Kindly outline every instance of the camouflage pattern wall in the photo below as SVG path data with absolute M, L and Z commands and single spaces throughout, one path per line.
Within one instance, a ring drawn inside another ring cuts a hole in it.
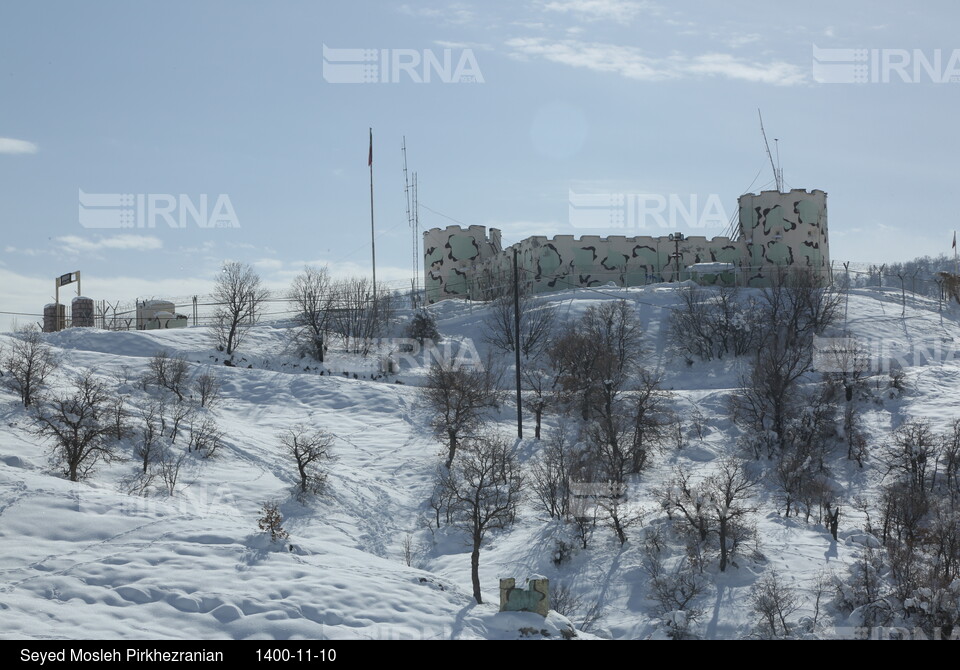
M 826 199 L 826 192 L 796 189 L 784 194 L 774 190 L 739 197 L 739 233 L 736 238 L 691 236 L 677 243 L 666 236 L 582 236 L 564 235 L 531 237 L 502 250 L 500 230 L 481 226 L 436 228 L 424 232 L 426 297 L 430 304 L 453 296 L 486 301 L 512 285 L 513 252 L 517 251 L 521 282 L 534 293 L 574 287 L 602 286 L 611 282 L 620 287 L 690 279 L 689 266 L 699 263 L 728 263 L 735 267 L 727 271 L 696 274 L 699 283 L 750 286 L 767 286 L 789 268 L 803 268 L 830 281 Z

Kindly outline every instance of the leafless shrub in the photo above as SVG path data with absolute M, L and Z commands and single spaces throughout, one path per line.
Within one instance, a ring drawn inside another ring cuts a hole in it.
M 785 584 L 781 576 L 775 571 L 771 571 L 760 578 L 754 585 L 751 591 L 749 600 L 753 611 L 760 619 L 757 629 L 760 637 L 767 639 L 779 639 L 791 637 L 791 625 L 787 619 L 800 608 L 800 600 L 793 590 Z
M 299 494 L 304 495 L 321 493 L 328 477 L 327 469 L 329 462 L 333 457 L 334 436 L 321 429 L 310 429 L 301 423 L 279 434 L 279 439 L 284 451 L 293 461 L 297 469 Z
M 213 458 L 223 444 L 223 433 L 214 419 L 208 415 L 198 419 L 195 415 L 190 421 L 187 452 L 193 451 L 201 454 L 203 458 Z
M 649 586 L 649 597 L 657 604 L 655 613 L 661 617 L 676 611 L 684 611 L 688 622 L 695 622 L 703 616 L 703 609 L 692 604 L 705 591 L 707 584 L 706 578 L 695 569 L 685 557 L 681 557 L 673 569 L 667 569 L 659 555 L 649 553 L 644 562 L 644 567 L 650 577 Z
M 567 517 L 569 510 L 570 495 L 569 482 L 573 474 L 576 455 L 574 448 L 570 443 L 566 428 L 562 426 L 551 434 L 531 466 L 531 475 L 530 482 L 536 505 L 551 518 L 563 519 Z
M 461 439 L 479 429 L 483 411 L 497 404 L 499 394 L 496 385 L 494 376 L 490 368 L 470 367 L 449 363 L 434 362 L 429 371 L 421 394 L 432 414 L 431 422 L 436 438 L 447 440 L 448 454 L 445 462 L 447 467 L 451 466 Z
M 186 457 L 186 452 L 181 449 L 176 449 L 171 445 L 164 444 L 160 446 L 156 464 L 160 479 L 163 483 L 165 491 L 168 495 L 174 495 L 179 480 L 181 467 Z
M 258 322 L 264 305 L 269 296 L 268 290 L 262 286 L 261 278 L 250 265 L 238 262 L 229 262 L 224 264 L 222 271 L 216 280 L 212 296 L 216 306 L 214 332 L 217 343 L 228 356 L 232 356 L 241 345 L 250 328 Z
M 115 435 L 115 425 L 111 419 L 111 397 L 105 385 L 89 372 L 73 379 L 70 391 L 44 397 L 37 403 L 36 422 L 37 433 L 52 442 L 51 458 L 54 464 L 62 468 L 71 481 L 78 481 L 88 476 L 99 462 L 111 462 L 119 457 Z
M 689 362 L 698 357 L 704 361 L 744 355 L 757 348 L 762 330 L 759 310 L 752 304 L 744 304 L 736 288 L 720 288 L 714 291 L 700 288 L 690 288 L 679 291 L 681 306 L 673 312 L 670 324 L 672 341 Z
M 331 287 L 333 298 L 334 311 L 331 317 L 330 325 L 341 337 L 347 350 L 353 353 L 365 355 L 369 354 L 374 340 L 384 336 L 395 311 L 395 302 L 393 294 L 384 284 L 378 284 L 375 290 L 372 283 L 365 278 L 353 278 L 332 282 Z
M 5 385 L 18 394 L 25 407 L 30 407 L 39 392 L 43 391 L 47 378 L 59 367 L 59 358 L 50 345 L 46 343 L 41 332 L 25 326 L 14 333 L 13 342 L 2 357 L 2 365 L 8 372 L 3 377 Z
M 550 305 L 540 305 L 532 295 L 524 293 L 519 300 L 519 345 L 521 354 L 525 359 L 537 358 L 547 347 L 551 337 L 556 319 L 554 308 Z M 496 298 L 490 304 L 489 319 L 485 322 L 484 340 L 494 347 L 504 352 L 515 352 L 517 345 L 515 306 L 514 296 L 511 291 Z
M 156 353 L 150 360 L 144 381 L 144 385 L 153 385 L 171 392 L 177 397 L 178 402 L 183 402 L 189 375 L 189 363 L 181 354 L 171 356 L 168 351 L 163 350 Z
M 288 299 L 292 302 L 295 312 L 294 319 L 300 330 L 300 336 L 309 343 L 309 349 L 313 357 L 320 362 L 324 362 L 324 354 L 326 346 L 326 336 L 333 315 L 334 293 L 328 270 L 326 266 L 320 268 L 307 265 L 300 274 L 295 277 L 288 292 Z
M 194 382 L 194 389 L 200 399 L 200 406 L 209 408 L 213 407 L 219 400 L 221 392 L 221 384 L 218 376 L 212 372 L 205 372 L 197 376 Z

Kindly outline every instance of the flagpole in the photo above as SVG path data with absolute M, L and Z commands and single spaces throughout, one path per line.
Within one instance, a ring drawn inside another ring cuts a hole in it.
M 372 260 L 373 282 L 373 299 L 375 305 L 377 298 L 376 265 L 375 243 L 374 220 L 373 172 L 372 163 L 373 156 L 372 126 L 369 130 L 370 134 L 370 139 L 368 163 L 370 172 L 370 207 L 371 229 L 371 244 Z

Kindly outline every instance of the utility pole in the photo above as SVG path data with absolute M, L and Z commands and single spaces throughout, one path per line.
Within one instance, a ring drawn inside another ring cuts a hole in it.
M 680 232 L 672 233 L 667 238 L 675 243 L 675 252 L 674 256 L 676 264 L 676 281 L 680 281 L 681 274 L 680 273 L 680 261 L 681 255 L 679 251 L 679 243 L 685 240 L 685 236 Z
M 370 207 L 371 229 L 372 274 L 373 276 L 373 295 L 374 309 L 376 309 L 377 301 L 377 289 L 375 261 L 375 243 L 374 220 L 374 206 L 373 183 L 373 170 L 372 166 L 373 156 L 372 131 L 372 126 L 369 130 L 369 146 L 368 163 L 370 174 Z
M 846 330 L 848 318 L 849 295 L 850 291 L 849 264 L 850 265 L 849 261 L 845 261 L 843 265 L 845 269 L 845 282 L 844 291 L 845 297 L 844 320 L 844 325 Z
M 518 258 L 518 250 L 514 246 L 513 253 L 514 304 L 514 342 L 515 354 L 517 418 L 518 438 L 522 438 L 522 408 L 521 385 L 520 348 L 520 343 L 521 339 L 520 330 L 519 293 Z

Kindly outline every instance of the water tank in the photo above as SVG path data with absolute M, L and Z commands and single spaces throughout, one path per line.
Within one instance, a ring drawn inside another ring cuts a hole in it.
M 158 313 L 162 312 L 175 313 L 175 306 L 173 302 L 162 300 L 148 300 L 137 304 L 137 328 L 141 330 L 145 329 L 150 330 L 160 327 L 156 317 Z
M 49 303 L 43 307 L 43 332 L 57 332 L 63 329 L 65 325 L 65 305 L 56 303 Z
M 71 325 L 74 327 L 94 327 L 94 303 L 92 299 L 86 297 L 80 296 L 72 299 L 71 310 Z

